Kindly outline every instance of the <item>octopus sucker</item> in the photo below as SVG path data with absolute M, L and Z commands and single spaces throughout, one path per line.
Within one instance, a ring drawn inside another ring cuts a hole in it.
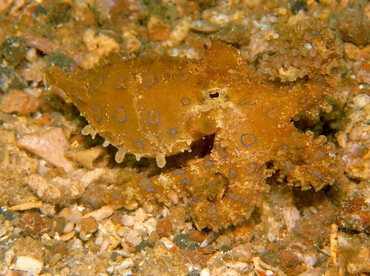
M 121 163 L 123 160 L 127 152 L 127 149 L 124 147 L 119 147 L 117 153 L 116 151 L 115 160 L 117 163 Z
M 157 165 L 159 168 L 163 168 L 166 164 L 166 162 L 165 155 L 163 154 L 158 154 L 156 157 L 156 161 Z
M 188 202 L 190 215 L 198 229 L 207 227 L 216 230 L 238 224 L 249 218 L 254 209 L 262 204 L 263 195 L 268 189 L 266 179 L 274 174 L 278 181 L 305 189 L 319 190 L 326 185 L 331 185 L 342 174 L 341 163 L 336 146 L 324 136 L 315 137 L 311 131 L 303 132 L 292 123 L 302 114 L 316 114 L 318 110 L 329 111 L 330 107 L 326 100 L 329 96 L 335 99 L 337 92 L 331 85 L 308 78 L 287 84 L 268 80 L 247 65 L 241 54 L 234 47 L 213 41 L 211 46 L 200 60 L 191 60 L 184 58 L 143 56 L 138 58 L 124 59 L 114 53 L 96 68 L 69 75 L 54 67 L 47 72 L 47 81 L 49 85 L 60 87 L 90 123 L 82 130 L 82 134 L 99 134 L 117 148 L 116 161 L 121 162 L 127 152 L 135 155 L 138 160 L 142 157 L 155 157 L 158 167 L 166 167 L 166 157 L 189 150 L 192 143 L 208 135 L 214 135 L 214 144 L 210 153 L 195 162 L 189 161 L 187 166 L 152 177 L 126 183 L 119 197 L 123 206 L 135 206 L 153 198 L 166 205 L 173 205 L 173 193 Z

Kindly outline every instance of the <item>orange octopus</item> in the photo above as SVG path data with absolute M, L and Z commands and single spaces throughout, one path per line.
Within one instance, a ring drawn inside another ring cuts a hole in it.
M 215 134 L 213 149 L 209 155 L 189 165 L 170 172 L 124 184 L 122 190 L 112 193 L 124 206 L 132 202 L 140 203 L 154 198 L 165 204 L 171 204 L 172 200 L 170 194 L 174 192 L 181 198 L 187 198 L 190 205 L 189 211 L 195 225 L 200 229 L 207 227 L 215 230 L 239 223 L 249 218 L 255 207 L 261 204 L 264 192 L 268 189 L 266 178 L 275 174 L 278 180 L 305 189 L 313 188 L 319 191 L 324 185 L 333 183 L 340 171 L 336 147 L 323 136 L 314 137 L 312 132 L 303 133 L 295 127 L 294 122 L 304 112 L 314 114 L 319 106 L 327 110 L 331 107 L 324 101 L 336 91 L 319 80 L 302 80 L 289 84 L 264 81 L 246 63 L 239 52 L 231 46 L 214 42 L 199 61 L 176 57 L 153 57 L 149 56 L 124 60 L 115 53 L 105 63 L 96 68 L 69 75 L 57 68 L 48 69 L 47 78 L 49 84 L 60 87 L 88 120 L 89 125 L 82 130 L 84 134 L 100 134 L 105 140 L 118 148 L 116 159 L 120 163 L 127 152 L 134 154 L 138 160 L 142 157 L 155 157 L 159 167 L 165 167 L 167 156 L 188 150 L 193 142 L 207 135 Z

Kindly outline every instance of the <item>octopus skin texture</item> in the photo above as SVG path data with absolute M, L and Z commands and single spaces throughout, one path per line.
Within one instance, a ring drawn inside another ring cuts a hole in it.
M 249 218 L 255 207 L 260 206 L 264 193 L 269 189 L 265 179 L 274 174 L 279 181 L 306 189 L 313 188 L 318 191 L 325 185 L 331 185 L 341 172 L 336 146 L 323 136 L 314 137 L 312 131 L 302 132 L 295 127 L 294 120 L 304 113 L 315 113 L 319 107 L 327 109 L 326 97 L 335 97 L 335 89 L 326 84 L 314 79 L 299 80 L 294 83 L 285 84 L 264 80 L 249 67 L 238 51 L 231 46 L 214 42 L 199 61 L 176 57 L 158 57 L 146 56 L 138 58 L 123 59 L 117 54 L 111 55 L 107 61 L 94 69 L 68 75 L 55 66 L 47 72 L 48 84 L 62 89 L 90 123 L 83 131 L 84 134 L 100 134 L 105 140 L 118 148 L 116 159 L 119 163 L 127 152 L 134 154 L 138 160 L 143 157 L 156 157 L 158 167 L 165 167 L 166 157 L 188 150 L 193 142 L 207 135 L 215 134 L 213 149 L 210 154 L 181 168 L 152 177 L 126 183 L 111 193 L 124 207 L 133 202 L 141 203 L 153 198 L 165 204 L 172 204 L 169 194 L 174 192 L 181 198 L 188 198 L 189 211 L 195 225 L 200 229 L 207 227 L 215 230 L 237 224 Z

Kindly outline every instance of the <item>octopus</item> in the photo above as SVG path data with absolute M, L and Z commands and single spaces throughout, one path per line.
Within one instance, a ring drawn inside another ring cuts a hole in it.
M 238 224 L 248 219 L 255 208 L 261 205 L 264 195 L 268 189 L 267 179 L 273 175 L 280 182 L 306 189 L 320 190 L 323 186 L 333 184 L 337 176 L 341 173 L 336 146 L 324 136 L 298 130 L 294 123 L 303 114 L 317 114 L 319 108 L 331 110 L 325 99 L 335 96 L 335 89 L 317 79 L 305 79 L 290 83 L 264 80 L 246 62 L 235 47 L 213 41 L 211 46 L 200 60 L 163 56 L 142 56 L 138 58 L 124 59 L 117 54 L 113 54 L 96 68 L 68 74 L 56 67 L 49 68 L 46 78 L 49 85 L 61 88 L 89 122 L 81 133 L 102 136 L 106 142 L 117 147 L 116 161 L 121 162 L 127 152 L 137 157 L 154 157 L 159 168 L 166 166 L 166 157 L 189 150 L 193 142 L 214 133 L 214 143 L 210 154 L 175 170 L 125 183 L 122 189 L 112 191 L 112 195 L 125 207 L 132 202 L 142 203 L 154 199 L 164 204 L 171 204 L 173 193 L 187 202 L 190 216 L 198 229 L 209 228 L 215 230 Z

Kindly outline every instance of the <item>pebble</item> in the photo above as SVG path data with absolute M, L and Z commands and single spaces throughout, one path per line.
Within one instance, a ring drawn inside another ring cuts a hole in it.
M 36 193 L 38 197 L 47 202 L 55 204 L 65 202 L 71 199 L 79 197 L 84 193 L 85 189 L 84 184 L 79 181 L 74 181 L 68 178 L 55 177 L 51 179 L 43 177 L 37 174 L 34 174 L 27 178 L 27 183 L 32 190 Z
M 16 72 L 9 68 L 5 67 L 4 68 L 0 68 L 0 90 L 5 91 L 3 92 L 8 92 L 15 89 L 22 89 L 26 87 L 26 83 Z
M 13 66 L 17 66 L 22 63 L 22 62 L 26 55 L 27 49 L 25 42 L 23 37 L 11 37 L 4 42 L 2 46 L 2 52 L 6 60 L 8 60 Z
M 147 215 L 143 208 L 140 208 L 136 210 L 135 213 L 135 220 L 142 223 L 146 219 Z
M 52 258 L 49 260 L 49 264 L 50 266 L 54 266 L 58 261 L 62 259 L 62 255 L 59 253 L 55 253 L 57 254 L 54 254 Z
M 292 231 L 295 227 L 296 223 L 300 218 L 300 214 L 298 209 L 294 206 L 286 206 L 284 207 L 283 208 L 283 215 L 284 219 L 288 232 L 292 232 Z
M 81 229 L 87 231 L 85 232 L 91 233 L 95 232 L 98 228 L 98 223 L 96 219 L 92 217 L 87 217 L 89 218 L 82 218 L 81 221 Z
M 128 215 L 124 215 L 122 219 L 122 224 L 125 226 L 130 227 L 134 225 L 135 224 L 135 220 L 134 217 Z
M 65 241 L 67 241 L 71 239 L 75 236 L 75 231 L 71 231 L 71 232 L 64 234 L 60 236 L 60 240 Z
M 29 151 L 39 156 L 57 167 L 63 168 L 67 173 L 73 171 L 76 167 L 75 163 L 71 161 L 65 157 L 65 152 L 69 146 L 69 142 L 63 132 L 61 128 L 51 128 L 41 133 L 26 135 L 20 138 L 17 143 L 18 147 L 24 148 Z
M 87 218 L 92 217 L 98 222 L 112 215 L 114 211 L 115 210 L 111 207 L 109 206 L 105 206 L 97 210 L 91 212 L 82 217 L 83 218 Z
M 6 251 L 4 255 L 4 263 L 7 267 L 8 266 L 13 262 L 15 255 L 15 251 L 13 249 L 9 249 L 11 250 Z
M 35 202 L 28 202 L 15 205 L 11 207 L 9 207 L 9 210 L 14 211 L 22 211 L 32 209 L 34 208 L 38 208 L 42 206 L 42 201 L 37 201 Z
M 360 109 L 364 107 L 370 103 L 370 96 L 366 94 L 358 94 L 360 95 L 356 95 L 353 99 L 353 102 L 356 106 L 357 107 Z
M 63 230 L 63 233 L 69 233 L 73 230 L 75 225 L 74 224 L 73 222 L 68 222 L 65 226 Z
M 172 227 L 171 220 L 169 218 L 166 218 L 159 220 L 156 227 L 156 230 L 160 236 L 170 237 L 172 231 Z
M 3 96 L 0 106 L 1 111 L 5 113 L 12 113 L 17 112 L 23 114 L 28 114 L 36 112 L 40 106 L 40 100 L 33 96 L 26 93 L 21 90 L 13 90 Z
M 18 256 L 14 267 L 13 269 L 15 270 L 24 271 L 25 273 L 21 275 L 27 276 L 30 276 L 39 274 L 43 268 L 43 266 L 44 266 L 42 262 L 32 257 L 28 256 Z
M 211 274 L 211 273 L 209 268 L 205 268 L 200 271 L 200 276 L 210 276 Z
M 160 236 L 157 231 L 154 231 L 150 233 L 148 240 L 149 243 L 154 244 L 160 239 Z

